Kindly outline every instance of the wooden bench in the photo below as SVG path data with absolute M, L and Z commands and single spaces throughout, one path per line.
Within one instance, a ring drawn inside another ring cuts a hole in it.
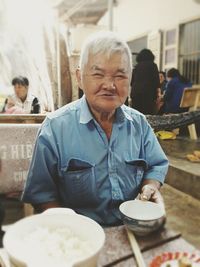
M 193 111 L 198 109 L 199 107 L 200 109 L 200 85 L 195 85 L 191 88 L 185 88 L 184 92 L 183 93 L 180 105 L 181 108 L 189 108 L 189 111 Z M 195 140 L 197 139 L 197 135 L 196 131 L 195 124 L 192 124 L 188 126 L 189 131 L 190 135 L 190 138 Z
M 24 184 L 32 155 L 34 145 L 37 134 L 40 124 L 17 124 L 9 123 L 1 124 L 0 122 L 0 137 L 1 135 L 0 144 L 0 194 L 8 196 L 14 193 L 18 193 L 19 197 L 23 190 Z M 26 209 L 25 205 L 25 212 L 27 215 Z
M 45 114 L 0 114 L 0 124 L 3 123 L 26 123 L 30 124 L 37 123 L 42 123 L 46 116 Z

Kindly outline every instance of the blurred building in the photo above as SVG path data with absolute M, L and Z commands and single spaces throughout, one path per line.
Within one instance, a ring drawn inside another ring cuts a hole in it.
M 137 53 L 144 48 L 150 48 L 156 56 L 156 61 L 160 70 L 166 70 L 172 67 L 176 67 L 195 84 L 200 84 L 200 0 L 129 0 L 20 0 L 16 1 L 10 0 L 0 0 L 0 100 L 3 104 L 2 96 L 11 93 L 10 82 L 14 76 L 21 75 L 27 76 L 30 81 L 30 90 L 41 99 L 44 110 L 51 111 L 73 100 L 78 98 L 78 87 L 75 76 L 75 71 L 78 66 L 79 57 L 82 43 L 89 34 L 101 30 L 113 30 L 119 33 L 128 43 L 132 51 L 134 64 Z
M 172 67 L 179 68 L 180 72 L 186 76 L 195 84 L 200 84 L 200 0 L 169 0 L 165 1 L 155 0 L 123 0 L 119 0 L 117 5 L 114 9 L 114 29 L 120 33 L 127 41 L 133 53 L 133 57 L 143 48 L 148 48 L 152 50 L 156 56 L 156 62 L 161 70 L 166 70 Z M 105 25 L 108 19 L 105 15 L 98 24 Z

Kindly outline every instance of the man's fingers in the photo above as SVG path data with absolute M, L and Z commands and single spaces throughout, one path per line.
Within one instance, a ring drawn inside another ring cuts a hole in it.
M 153 191 L 151 187 L 147 186 L 144 186 L 142 189 L 141 196 L 141 200 L 150 200 L 152 196 Z
M 157 203 L 164 211 L 165 212 L 164 200 L 163 200 L 162 196 L 157 188 L 154 187 L 150 185 L 146 185 L 144 186 L 143 186 L 141 190 L 141 194 L 139 196 L 140 199 L 146 201 L 144 200 L 149 201 L 151 201 Z

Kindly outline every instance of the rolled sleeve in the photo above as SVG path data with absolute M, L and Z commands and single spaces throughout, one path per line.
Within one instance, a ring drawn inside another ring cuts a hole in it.
M 45 203 L 55 201 L 59 200 L 58 199 L 57 187 L 56 184 L 57 156 L 55 152 L 54 141 L 53 136 L 49 122 L 48 123 L 48 119 L 43 125 L 40 131 L 39 131 L 33 154 L 31 164 L 28 173 L 27 179 L 22 197 L 22 201 L 28 203 L 34 204 Z

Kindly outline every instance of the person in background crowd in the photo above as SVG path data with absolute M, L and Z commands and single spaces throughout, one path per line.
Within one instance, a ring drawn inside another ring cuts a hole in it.
M 163 71 L 159 71 L 160 86 L 162 96 L 164 96 L 166 90 L 167 82 L 166 77 L 166 73 Z
M 159 190 L 164 181 L 168 166 L 168 161 L 152 129 L 143 114 L 123 104 L 129 94 L 132 66 L 132 58 L 130 50 L 127 44 L 113 32 L 100 32 L 88 38 L 82 48 L 80 58 L 80 67 L 76 73 L 79 86 L 84 92 L 83 97 L 63 107 L 47 116 L 39 131 L 22 198 L 24 202 L 31 203 L 38 213 L 52 207 L 66 207 L 74 209 L 78 213 L 89 217 L 103 225 L 113 225 L 122 224 L 121 217 L 119 211 L 119 206 L 123 201 L 134 199 L 140 194 L 140 199 L 156 202 L 163 207 L 163 201 Z
M 187 87 L 192 87 L 192 83 L 187 79 L 181 75 L 177 68 L 172 68 L 168 70 L 167 75 L 167 81 L 168 79 L 167 88 L 164 97 L 164 113 L 179 113 L 184 112 L 188 110 L 187 108 L 180 108 L 180 104 L 184 89 Z
M 11 108 L 11 99 L 12 97 L 12 110 L 10 113 L 17 113 L 21 114 L 22 113 L 30 114 L 35 114 L 40 113 L 40 108 L 41 110 L 40 104 L 38 98 L 34 96 L 29 93 L 29 82 L 27 78 L 22 76 L 17 76 L 19 77 L 15 77 L 12 81 L 12 86 L 13 84 L 14 88 L 15 93 L 10 97 L 10 99 L 6 98 L 5 104 L 2 111 L 4 113 L 9 113 L 8 109 Z
M 159 78 L 159 74 L 157 66 L 154 62 L 154 56 L 152 52 L 148 49 L 144 49 L 139 52 L 136 58 L 137 63 L 133 71 L 131 85 L 131 91 L 132 107 L 137 110 L 145 114 L 151 114 L 153 115 L 157 113 L 156 103 L 159 92 L 160 84 Z
M 5 102 L 4 113 L 7 114 L 24 114 L 26 113 L 22 108 L 15 105 L 15 102 L 13 98 L 11 97 L 13 96 L 8 96 Z
M 160 87 L 160 89 L 158 91 L 158 95 L 156 103 L 158 113 L 157 111 L 158 116 L 159 115 L 161 115 L 165 112 L 163 111 L 164 109 L 164 102 L 163 98 L 166 90 L 167 82 L 166 77 L 166 73 L 162 71 L 159 71 Z

